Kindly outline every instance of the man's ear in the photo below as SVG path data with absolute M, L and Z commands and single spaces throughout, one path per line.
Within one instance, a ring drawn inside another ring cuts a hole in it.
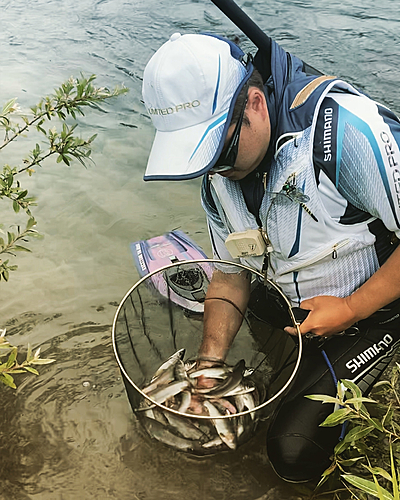
M 256 87 L 250 87 L 248 94 L 248 102 L 246 111 L 251 114 L 255 113 L 264 119 L 267 115 L 268 110 L 265 96 L 264 92 Z

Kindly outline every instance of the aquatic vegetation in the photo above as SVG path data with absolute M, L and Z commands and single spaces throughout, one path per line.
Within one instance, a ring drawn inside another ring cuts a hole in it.
M 0 113 L 0 129 L 4 129 L 4 138 L 0 146 L 0 152 L 16 140 L 26 136 L 28 132 L 35 131 L 41 138 L 42 147 L 38 141 L 19 166 L 11 166 L 5 163 L 0 171 L 0 200 L 7 200 L 15 213 L 24 212 L 28 220 L 24 228 L 19 223 L 4 230 L 4 224 L 0 224 L 0 280 L 8 281 L 10 271 L 15 271 L 18 267 L 1 258 L 2 254 L 15 257 L 17 252 L 28 252 L 32 251 L 24 244 L 31 239 L 40 236 L 36 228 L 36 221 L 30 209 L 36 205 L 36 199 L 28 194 L 28 190 L 21 185 L 20 175 L 26 171 L 30 177 L 35 171 L 35 167 L 40 166 L 48 157 L 54 157 L 57 163 L 63 163 L 68 166 L 76 159 L 84 166 L 91 160 L 91 150 L 96 134 L 84 140 L 74 134 L 77 127 L 76 117 L 85 115 L 84 108 L 101 110 L 100 105 L 106 101 L 126 93 L 128 89 L 123 86 L 112 90 L 94 85 L 95 75 L 85 78 L 82 74 L 80 78 L 70 78 L 51 94 L 42 98 L 38 104 L 30 108 L 29 114 L 22 114 L 15 98 L 5 103 Z M 55 119 L 62 125 L 58 128 L 53 125 Z M 45 128 L 51 121 L 52 128 Z

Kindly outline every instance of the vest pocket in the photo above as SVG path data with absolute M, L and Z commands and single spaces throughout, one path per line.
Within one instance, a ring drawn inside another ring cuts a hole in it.
M 312 265 L 317 263 L 322 260 L 331 255 L 332 259 L 336 259 L 338 256 L 338 251 L 350 243 L 350 238 L 347 238 L 335 243 L 334 243 L 326 248 L 311 256 L 291 266 L 280 272 L 278 270 L 278 274 L 282 276 L 290 273 L 298 271 L 304 268 Z

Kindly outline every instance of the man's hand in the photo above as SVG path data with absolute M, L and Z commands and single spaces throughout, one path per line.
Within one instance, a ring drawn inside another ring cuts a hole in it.
M 327 337 L 343 331 L 355 323 L 358 319 L 350 307 L 348 298 L 342 298 L 331 296 L 319 296 L 303 301 L 300 306 L 301 308 L 310 311 L 307 317 L 300 326 L 300 332 L 303 334 L 308 333 L 312 333 L 323 337 Z M 295 327 L 286 327 L 285 331 L 290 334 L 295 335 L 297 334 Z

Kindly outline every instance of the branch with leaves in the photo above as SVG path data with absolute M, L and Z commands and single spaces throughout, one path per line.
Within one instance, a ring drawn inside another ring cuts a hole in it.
M 313 400 L 338 405 L 338 409 L 328 416 L 321 426 L 328 427 L 339 425 L 347 425 L 348 430 L 342 441 L 335 446 L 332 465 L 323 473 L 318 488 L 336 473 L 352 498 L 365 498 L 355 495 L 360 493 L 384 500 L 400 500 L 399 488 L 400 438 L 400 401 L 398 389 L 398 381 L 400 373 L 400 364 L 396 363 L 393 369 L 391 379 L 378 382 L 374 387 L 374 395 L 381 397 L 376 399 L 364 397 L 357 385 L 348 380 L 342 380 L 338 382 L 336 397 L 324 395 L 311 395 L 306 397 Z M 340 498 L 339 494 L 334 498 Z
M 14 381 L 14 375 L 24 373 L 32 373 L 39 376 L 39 372 L 31 365 L 43 365 L 52 363 L 56 360 L 50 359 L 44 359 L 40 358 L 40 349 L 39 347 L 34 354 L 30 346 L 28 346 L 28 352 L 27 350 L 26 359 L 20 364 L 17 359 L 18 352 L 18 348 L 10 344 L 5 337 L 6 330 L 0 330 L 0 358 L 8 354 L 8 358 L 6 362 L 0 364 L 0 382 L 14 389 L 17 387 Z
M 28 219 L 24 228 L 17 224 L 15 229 L 4 230 L 4 225 L 0 224 L 0 280 L 8 281 L 10 271 L 16 270 L 18 266 L 9 264 L 9 259 L 5 260 L 1 258 L 2 254 L 14 256 L 21 251 L 29 252 L 30 250 L 25 244 L 33 237 L 40 236 L 35 228 L 36 222 L 30 208 L 36 205 L 36 199 L 28 195 L 28 190 L 21 186 L 19 176 L 25 171 L 30 176 L 35 173 L 35 167 L 40 166 L 47 158 L 54 157 L 57 163 L 63 163 L 69 166 L 73 160 L 77 160 L 84 166 L 91 160 L 92 144 L 96 137 L 96 133 L 85 140 L 75 135 L 77 123 L 70 125 L 65 122 L 68 117 L 75 121 L 78 115 L 84 116 L 86 108 L 101 110 L 100 104 L 110 99 L 124 94 L 129 90 L 125 87 L 116 87 L 113 91 L 103 87 L 96 87 L 93 83 L 96 78 L 94 74 L 88 78 L 71 78 L 54 91 L 54 94 L 45 97 L 36 105 L 30 108 L 30 114 L 21 114 L 16 99 L 9 100 L 3 107 L 0 113 L 0 129 L 4 129 L 4 138 L 0 148 L 0 153 L 9 144 L 26 135 L 33 127 L 42 137 L 44 146 L 36 143 L 34 147 L 23 160 L 21 165 L 15 166 L 4 164 L 0 177 L 0 200 L 10 201 L 14 213 L 24 212 Z M 54 120 L 61 121 L 62 125 L 58 130 L 53 124 Z M 46 123 L 51 122 L 53 127 L 46 129 Z

